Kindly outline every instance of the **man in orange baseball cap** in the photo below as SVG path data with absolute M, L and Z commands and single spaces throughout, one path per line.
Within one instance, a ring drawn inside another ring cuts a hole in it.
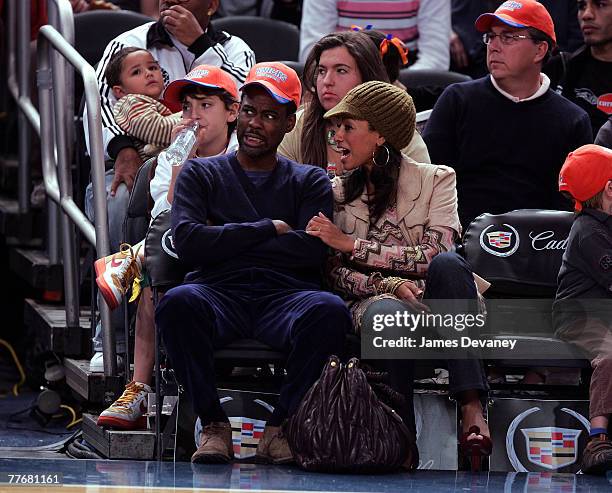
M 157 306 L 156 321 L 179 382 L 183 385 L 203 426 L 199 447 L 192 457 L 193 462 L 230 462 L 234 456 L 230 422 L 220 405 L 215 383 L 214 351 L 240 338 L 254 339 L 287 354 L 286 379 L 280 390 L 279 401 L 267 422 L 256 451 L 257 460 L 279 464 L 291 462 L 294 458 L 280 426 L 294 412 L 307 391 L 317 379 L 328 356 L 342 351 L 345 334 L 351 330 L 351 317 L 343 301 L 337 296 L 321 290 L 321 273 L 327 253 L 324 243 L 305 232 L 308 220 L 321 212 L 331 218 L 333 203 L 331 184 L 323 169 L 296 163 L 277 154 L 278 145 L 295 124 L 295 111 L 300 102 L 301 87 L 297 74 L 283 63 L 258 63 L 251 70 L 243 86 L 237 126 L 238 151 L 206 159 L 187 161 L 177 179 L 172 206 L 173 239 L 179 258 L 193 269 L 184 284 L 168 291 Z
M 593 370 L 590 387 L 590 439 L 583 453 L 581 468 L 584 474 L 603 474 L 608 470 L 612 470 L 612 442 L 610 438 L 610 419 L 612 412 L 612 314 L 610 307 L 612 303 L 612 151 L 600 146 L 590 144 L 581 147 L 568 155 L 559 175 L 559 190 L 575 199 L 576 210 L 580 211 L 572 225 L 558 278 L 558 287 L 553 309 L 553 317 L 557 335 L 562 339 L 572 343 L 583 349 L 590 359 Z
M 557 193 L 556 184 L 559 171 L 567 154 L 582 145 L 593 142 L 589 117 L 583 110 L 551 90 L 549 77 L 542 73 L 542 66 L 555 42 L 556 36 L 552 19 L 545 7 L 534 0 L 507 0 L 493 12 L 483 14 L 476 20 L 475 28 L 483 33 L 489 75 L 479 79 L 449 86 L 438 99 L 423 133 L 432 162 L 453 167 L 456 171 L 460 222 L 465 228 L 481 213 L 501 214 L 514 209 L 558 209 L 563 206 L 562 197 Z
M 480 15 L 476 21 L 476 29 L 481 32 L 489 32 L 493 23 L 497 21 L 512 27 L 521 29 L 530 28 L 537 29 L 543 33 L 556 43 L 556 38 L 554 26 L 552 18 L 546 8 L 540 3 L 534 0 L 512 0 L 503 2 L 494 13 L 487 13 Z
M 265 155 L 268 161 L 267 166 L 272 166 L 276 161 L 276 155 L 277 149 L 285 134 L 289 132 L 294 128 L 296 120 L 295 113 L 300 103 L 301 93 L 301 84 L 297 73 L 289 67 L 279 62 L 267 62 L 254 65 L 250 71 L 244 84 L 240 89 L 242 93 L 241 108 L 237 133 L 240 146 L 239 154 L 246 160 L 252 156 L 259 158 Z M 278 112 L 285 124 L 274 127 L 270 125 L 253 127 L 253 119 L 241 118 L 252 110 L 254 106 L 260 106 L 262 111 L 267 108 L 274 112 Z M 240 126 L 241 119 L 245 124 Z
M 266 62 L 256 64 L 250 71 L 244 84 L 241 88 L 241 91 L 252 85 L 259 85 L 265 88 L 274 99 L 282 104 L 293 103 L 295 107 L 294 112 L 299 107 L 301 96 L 301 84 L 298 75 L 294 70 L 282 63 L 278 62 Z

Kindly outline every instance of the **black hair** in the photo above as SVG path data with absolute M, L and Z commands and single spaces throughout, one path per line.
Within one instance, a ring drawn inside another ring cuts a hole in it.
M 112 88 L 113 86 L 122 85 L 121 74 L 123 62 L 128 55 L 135 52 L 142 51 L 149 53 L 147 49 L 134 47 L 125 47 L 113 54 L 108 63 L 104 73 L 108 85 Z
M 374 185 L 374 195 L 369 197 L 368 204 L 371 224 L 375 224 L 385 211 L 396 202 L 397 188 L 400 166 L 402 158 L 401 152 L 387 142 L 379 147 L 374 157 L 375 163 L 369 173 L 365 166 L 361 166 L 353 171 L 341 175 L 345 192 L 345 199 L 343 203 L 347 204 L 360 197 L 368 180 Z
M 404 65 L 402 58 L 397 46 L 389 42 L 389 48 L 383 56 L 380 51 L 381 45 L 386 38 L 387 40 L 387 35 L 383 32 L 376 30 L 363 30 L 362 32 L 368 36 L 372 41 L 381 54 L 381 58 L 384 66 L 389 78 L 390 83 L 394 83 L 399 77 L 400 70 Z
M 207 87 L 195 84 L 189 84 L 182 88 L 179 93 L 179 102 L 184 103 L 187 97 L 208 96 L 218 96 L 223 102 L 227 111 L 231 110 L 233 104 L 237 102 L 232 95 L 225 90 L 220 88 Z M 228 138 L 233 133 L 237 125 L 237 119 L 228 123 Z

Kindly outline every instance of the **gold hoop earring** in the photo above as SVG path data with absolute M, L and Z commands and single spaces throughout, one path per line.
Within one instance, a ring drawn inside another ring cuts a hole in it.
M 390 158 L 390 152 L 388 148 L 384 144 L 381 146 L 376 148 L 372 153 L 372 160 L 375 166 L 380 167 L 378 168 L 383 168 L 388 165 Z M 380 164 L 376 161 L 375 156 L 377 152 L 381 147 L 386 150 L 387 154 L 386 160 L 384 164 Z

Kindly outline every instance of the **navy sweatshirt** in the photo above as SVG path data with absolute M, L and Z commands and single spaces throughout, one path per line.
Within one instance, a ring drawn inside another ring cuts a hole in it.
M 584 110 L 550 90 L 534 100 L 514 103 L 500 93 L 487 76 L 480 79 L 449 86 L 436 103 L 423 135 L 429 151 L 432 163 L 454 167 L 457 175 L 458 205 L 461 222 L 464 228 L 477 216 L 485 212 L 497 214 L 521 208 L 566 209 L 570 206 L 558 192 L 558 173 L 568 153 L 585 144 L 593 142 L 589 117 Z
M 299 164 L 277 155 L 277 165 L 265 182 L 256 187 L 249 179 L 236 158 L 236 153 L 210 158 L 190 160 L 185 164 L 176 181 L 172 209 L 173 240 L 179 257 L 194 270 L 186 278 L 186 282 L 203 282 L 234 279 L 264 279 L 271 282 L 270 287 L 307 289 L 320 286 L 321 269 L 326 255 L 326 247 L 320 240 L 305 233 L 305 228 L 309 220 L 321 211 L 331 219 L 333 207 L 333 196 L 329 179 L 321 168 Z M 277 235 L 272 219 L 284 220 L 294 230 L 286 234 Z

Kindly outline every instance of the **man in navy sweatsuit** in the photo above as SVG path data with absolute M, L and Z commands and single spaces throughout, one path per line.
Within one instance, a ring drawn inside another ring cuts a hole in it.
M 172 207 L 173 238 L 179 257 L 193 268 L 182 285 L 167 292 L 156 309 L 156 322 L 180 383 L 184 386 L 204 427 L 200 445 L 192 458 L 192 462 L 228 462 L 233 458 L 231 429 L 227 418 L 219 403 L 214 377 L 213 351 L 239 338 L 253 338 L 288 354 L 286 378 L 280 392 L 279 403 L 267 424 L 257 450 L 258 459 L 278 464 L 291 462 L 292 455 L 281 429 L 282 422 L 294 412 L 308 389 L 317 379 L 328 356 L 342 351 L 345 334 L 350 330 L 351 318 L 340 297 L 320 290 L 320 273 L 327 249 L 322 242 L 304 231 L 309 219 L 320 212 L 331 218 L 333 199 L 331 185 L 324 171 L 317 167 L 298 164 L 275 153 L 286 132 L 292 131 L 301 92 L 299 78 L 293 70 L 281 63 L 264 63 L 253 66 L 243 88 L 237 129 L 239 145 L 238 152 L 212 158 L 191 160 L 185 164 L 176 182 Z

